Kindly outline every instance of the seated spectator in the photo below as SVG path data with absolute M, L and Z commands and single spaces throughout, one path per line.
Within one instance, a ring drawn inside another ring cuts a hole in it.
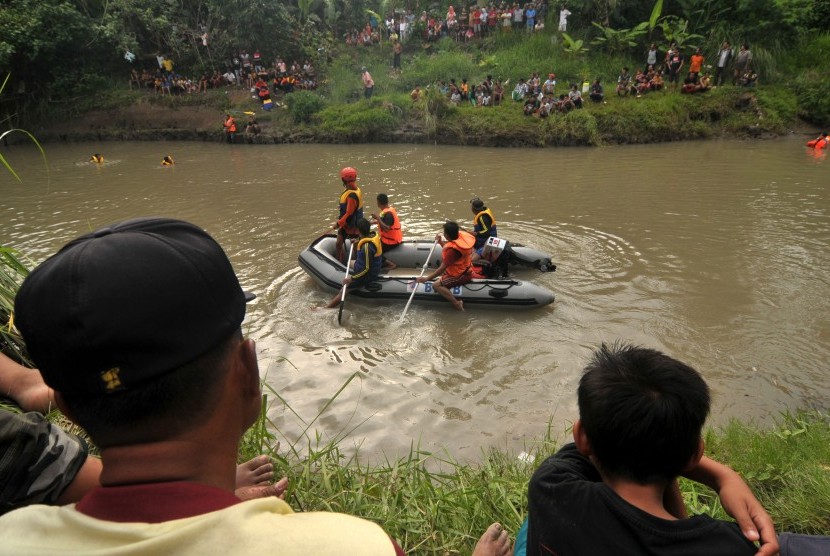
M 246 125 L 244 133 L 246 138 L 248 142 L 252 142 L 254 137 L 260 134 L 261 128 L 257 121 L 255 117 L 251 117 L 248 121 Z
M 461 101 L 461 95 L 459 89 L 454 85 L 450 85 L 450 100 L 453 104 L 458 105 Z
M 512 101 L 522 101 L 528 93 L 529 89 L 523 78 L 520 78 L 512 93 Z
M 581 93 L 576 83 L 571 85 L 571 89 L 569 93 L 569 97 L 575 108 L 580 109 L 582 108 L 582 98 Z
M 692 77 L 687 76 L 685 79 L 680 91 L 683 94 L 688 94 L 696 92 L 696 85 Z
M 662 90 L 664 86 L 663 74 L 661 69 L 656 69 L 653 75 L 650 79 L 650 89 L 654 91 Z
M 569 97 L 563 93 L 562 95 L 561 93 L 557 102 L 557 108 L 559 112 L 566 113 L 574 109 L 575 105 Z
M 63 505 L 77 502 L 92 489 L 100 485 L 101 460 L 89 454 L 88 444 L 79 437 L 65 431 L 46 419 L 44 415 L 55 409 L 54 392 L 44 382 L 38 370 L 24 367 L 0 353 L 0 390 L 27 413 L 19 414 L 0 408 L 0 444 L 4 457 L 0 459 L 0 475 L 8 486 L 0 490 L 0 515 L 12 510 L 32 504 Z M 262 498 L 268 496 L 282 496 L 287 484 L 287 478 L 272 486 L 273 466 L 266 456 L 259 456 L 237 466 L 235 495 L 241 499 Z
M 593 102 L 604 102 L 604 95 L 603 88 L 600 81 L 600 78 L 596 78 L 594 82 L 591 84 L 589 96 Z
M 523 106 L 523 112 L 525 116 L 533 115 L 536 111 L 537 107 L 535 98 L 530 98 L 526 99 Z
M 547 80 L 543 84 L 542 88 L 542 92 L 547 95 L 553 95 L 555 90 L 556 81 L 554 73 L 550 73 Z
M 627 96 L 630 91 L 631 82 L 631 78 L 628 67 L 623 67 L 621 73 L 618 78 L 616 89 L 616 93 L 620 96 Z
M 466 101 L 470 99 L 470 88 L 466 78 L 463 78 L 459 87 L 459 91 L 461 95 L 462 100 Z
M 738 81 L 738 84 L 743 87 L 755 87 L 757 80 L 757 73 L 756 73 L 750 69 L 742 73 Z
M 276 496 L 242 502 L 234 493 L 237 451 L 245 430 L 256 421 L 262 401 L 255 343 L 243 337 L 241 326 L 251 295 L 243 291 L 223 249 L 201 228 L 178 220 L 147 218 L 122 222 L 79 237 L 32 271 L 24 281 L 15 299 L 16 322 L 47 385 L 54 388 L 57 404 L 83 428 L 102 452 L 101 487 L 95 487 L 75 505 L 59 508 L 42 505 L 28 506 L 0 517 L 0 533 L 5 553 L 163 552 L 172 554 L 261 553 L 264 547 L 275 553 L 295 552 L 301 539 L 312 539 L 315 553 L 395 555 L 403 552 L 378 525 L 349 515 L 326 512 L 296 513 Z M 131 253 L 113 266 L 111 253 Z M 55 303 L 60 299 L 77 299 L 80 304 Z M 82 329 L 88 341 L 79 341 L 76 333 Z
M 709 389 L 700 374 L 690 367 L 655 350 L 626 345 L 602 346 L 586 366 L 577 389 L 579 419 L 572 424 L 574 443 L 567 444 L 540 465 L 530 481 L 528 493 L 529 512 L 527 554 L 590 555 L 621 554 L 707 554 L 752 555 L 777 553 L 778 546 L 772 521 L 737 472 L 704 456 L 702 428 L 710 409 Z M 681 475 L 708 485 L 718 493 L 724 508 L 737 519 L 738 523 L 717 520 L 703 514 L 688 519 L 676 479 Z M 751 542 L 761 541 L 761 551 Z
M 493 87 L 493 93 L 492 97 L 493 105 L 500 105 L 503 99 L 504 95 L 504 89 L 502 84 L 500 80 L 496 80 Z
M 711 83 L 711 77 L 709 73 L 705 72 L 700 76 L 696 85 L 696 91 L 694 92 L 701 93 L 708 92 L 712 88 Z
M 413 102 L 420 100 L 421 96 L 421 87 L 416 85 L 415 89 L 410 93 L 410 97 Z

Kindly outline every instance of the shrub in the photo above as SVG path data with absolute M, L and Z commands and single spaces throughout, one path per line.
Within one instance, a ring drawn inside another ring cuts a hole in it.
M 285 96 L 285 101 L 294 123 L 311 123 L 313 116 L 322 110 L 325 106 L 325 101 L 317 94 L 307 91 L 298 91 Z

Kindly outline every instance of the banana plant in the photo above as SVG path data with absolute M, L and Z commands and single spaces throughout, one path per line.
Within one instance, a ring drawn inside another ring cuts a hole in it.
M 581 54 L 588 52 L 588 48 L 584 47 L 584 41 L 581 39 L 575 39 L 566 33 L 562 33 L 563 43 L 563 48 L 565 52 L 571 55 L 576 55 Z

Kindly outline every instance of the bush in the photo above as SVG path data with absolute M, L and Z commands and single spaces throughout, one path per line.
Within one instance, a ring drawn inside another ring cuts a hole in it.
M 285 101 L 288 107 L 289 112 L 295 124 L 306 123 L 311 123 L 313 116 L 325 108 L 325 101 L 317 94 L 307 91 L 297 91 L 285 96 Z
M 375 99 L 369 101 L 362 101 L 354 104 L 346 105 L 329 106 L 320 112 L 322 123 L 321 127 L 326 131 L 335 134 L 342 140 L 353 141 L 373 139 L 378 140 L 377 133 L 394 129 L 399 123 L 404 110 L 394 104 Z

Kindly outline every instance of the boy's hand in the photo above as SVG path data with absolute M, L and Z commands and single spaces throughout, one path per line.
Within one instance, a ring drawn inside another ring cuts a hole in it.
M 740 475 L 730 468 L 707 457 L 703 456 L 695 468 L 684 474 L 688 478 L 706 485 L 718 492 L 721 503 L 727 513 L 735 519 L 745 537 L 752 542 L 759 542 L 760 546 L 756 556 L 773 556 L 779 552 L 779 546 L 772 520 Z
M 719 491 L 720 500 L 726 512 L 735 519 L 744 535 L 748 540 L 761 543 L 756 556 L 772 556 L 779 553 L 779 545 L 772 520 L 748 486 L 736 472 L 734 477 L 726 480 Z

